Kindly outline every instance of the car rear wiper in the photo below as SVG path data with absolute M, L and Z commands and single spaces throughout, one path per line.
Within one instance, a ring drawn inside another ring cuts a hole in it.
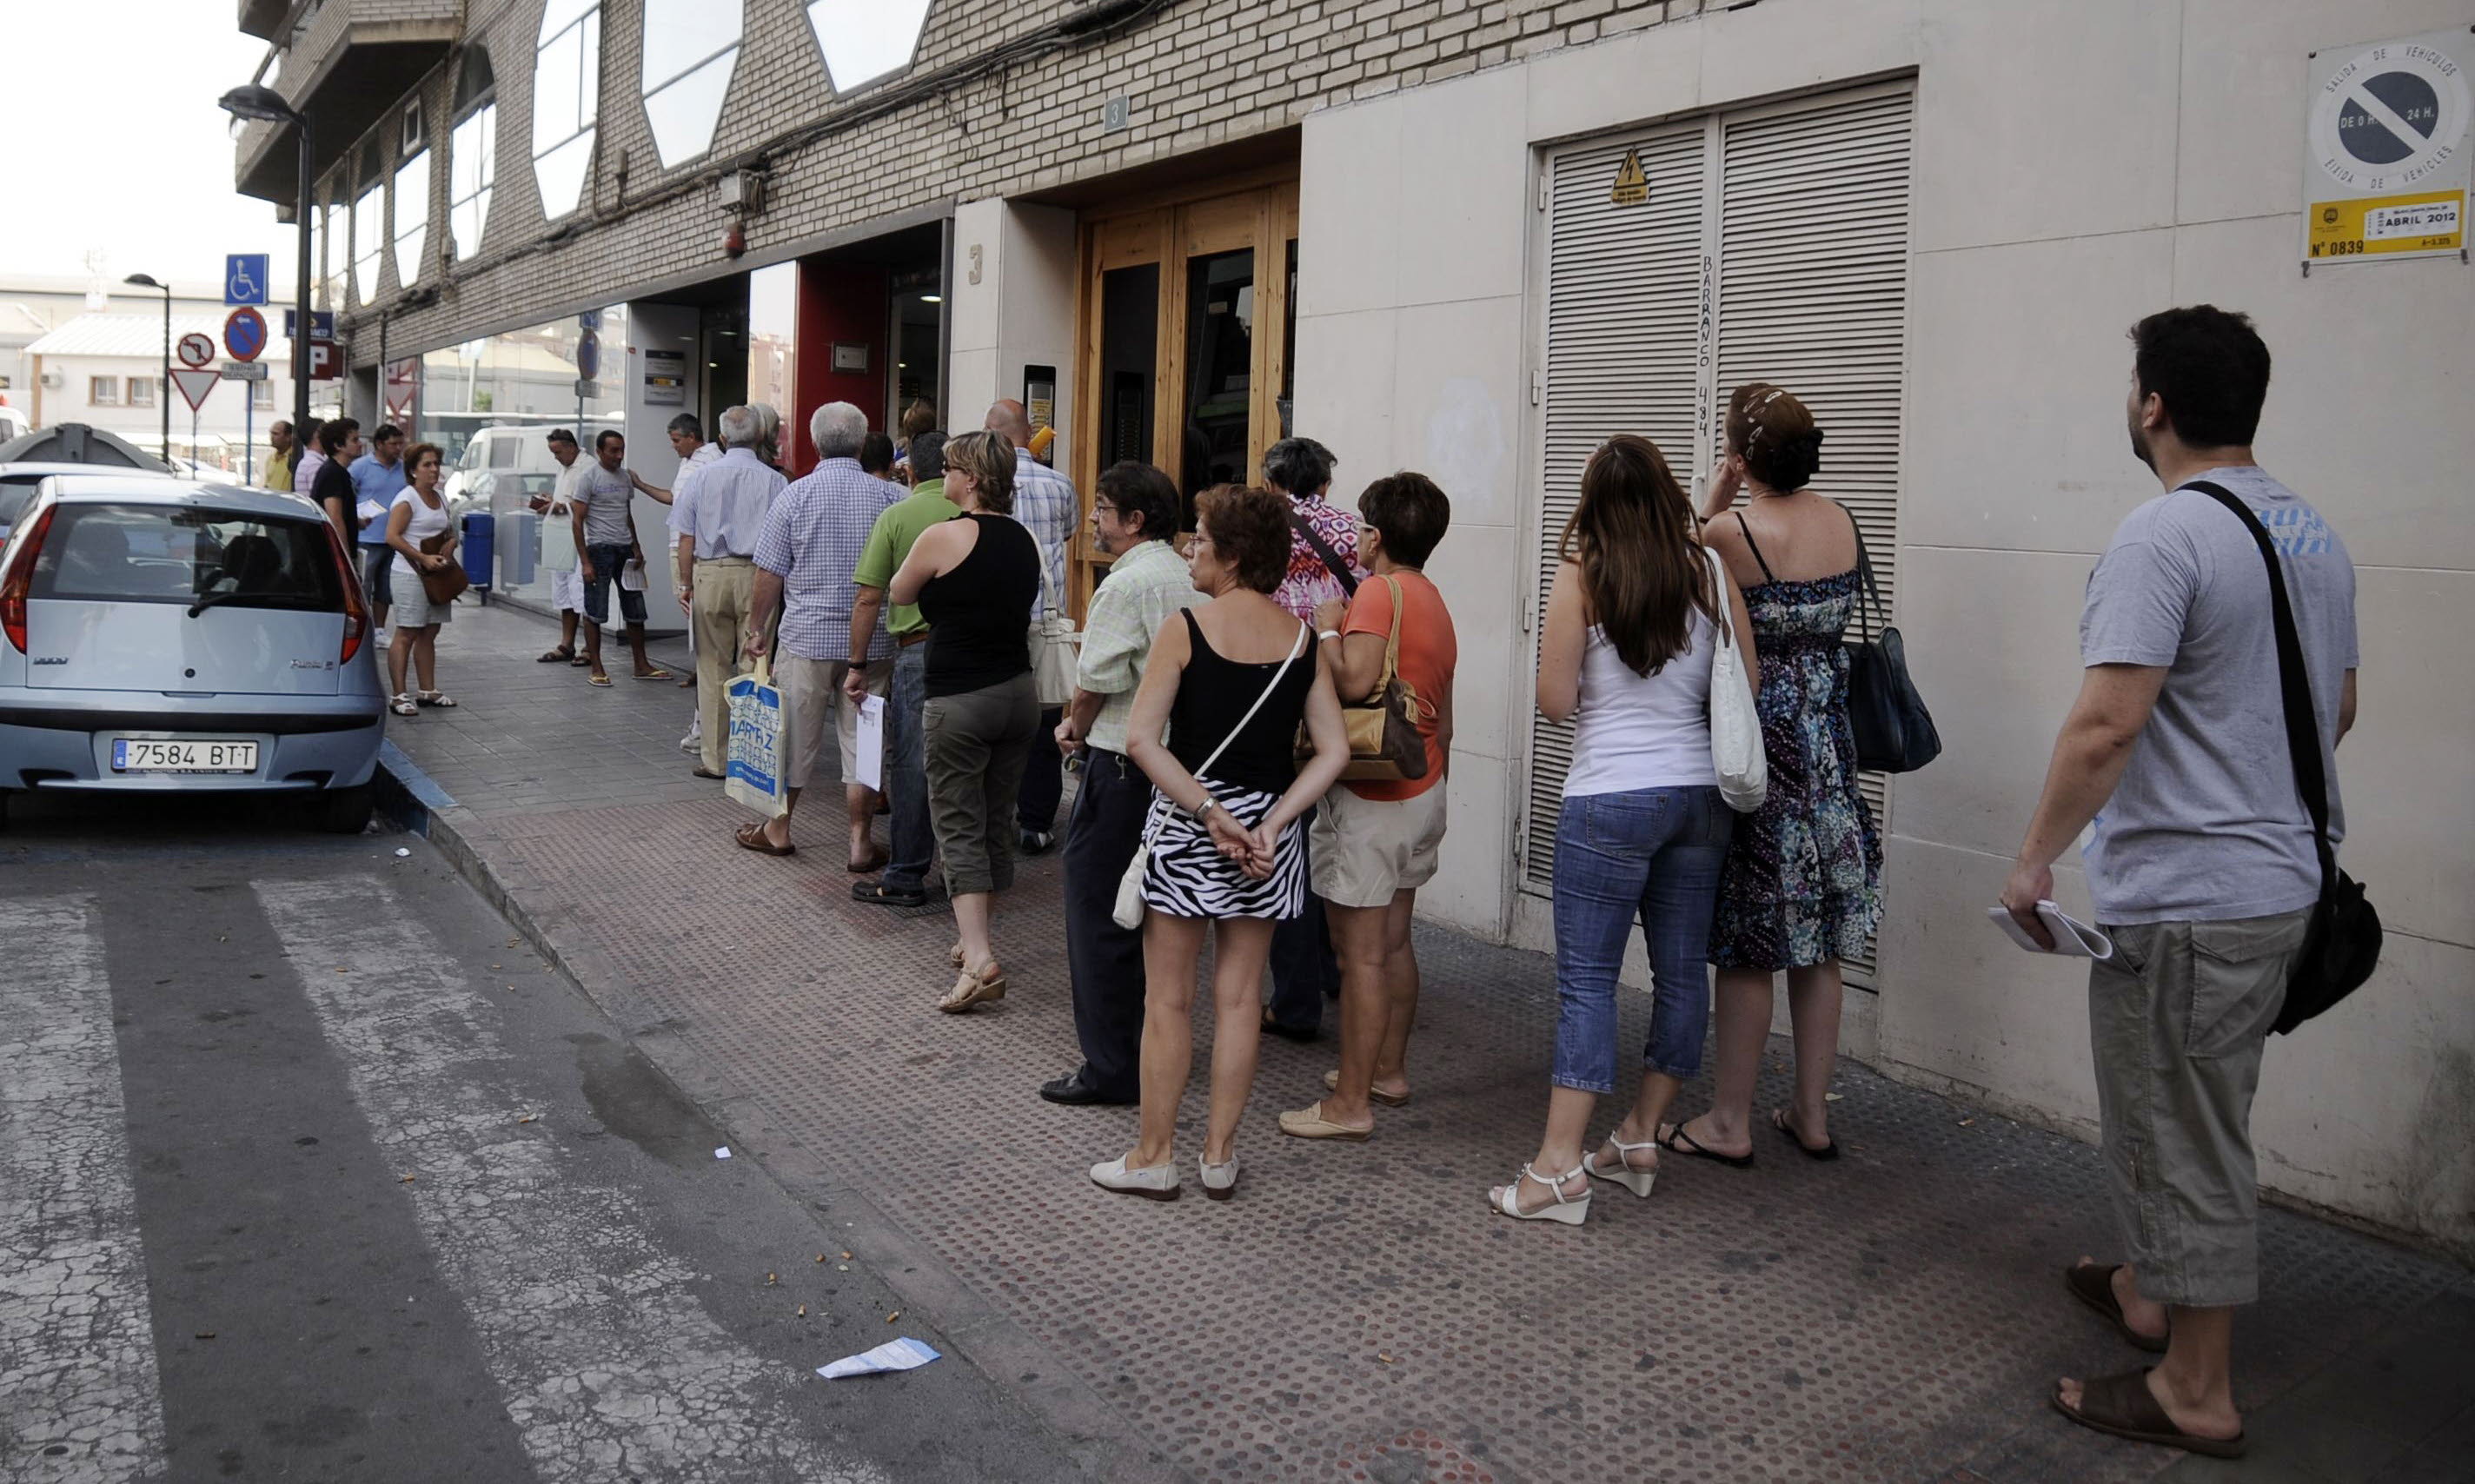
M 202 595 L 187 608 L 185 616 L 193 620 L 206 609 L 244 596 L 236 583 L 234 586 Z

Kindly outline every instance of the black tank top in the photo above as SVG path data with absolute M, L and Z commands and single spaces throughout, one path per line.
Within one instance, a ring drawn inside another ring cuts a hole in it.
M 1031 610 L 1041 589 L 1038 546 L 1027 528 L 1010 517 L 969 513 L 979 531 L 971 551 L 950 572 L 931 578 L 922 588 L 919 605 L 931 629 L 924 664 L 925 694 L 930 697 L 960 694 L 998 684 L 1029 671 L 1028 637 Z
M 1168 749 L 1191 772 L 1201 773 L 1202 766 L 1262 693 L 1282 663 L 1249 664 L 1225 659 L 1211 647 L 1191 611 L 1183 611 L 1192 651 L 1171 706 Z M 1279 685 L 1210 768 L 1211 778 L 1238 788 L 1277 794 L 1287 791 L 1296 778 L 1296 740 L 1317 664 L 1316 646 L 1310 636 L 1304 650 L 1281 677 Z

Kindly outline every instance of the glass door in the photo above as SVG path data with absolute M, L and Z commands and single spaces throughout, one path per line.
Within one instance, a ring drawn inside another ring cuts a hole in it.
M 1124 458 L 1153 463 L 1169 474 L 1180 490 L 1190 529 L 1194 497 L 1215 484 L 1255 480 L 1265 450 L 1287 430 L 1297 209 L 1295 182 L 1282 180 L 1255 189 L 1108 215 L 1087 222 L 1077 429 L 1072 474 L 1087 502 L 1100 471 Z M 1089 547 L 1087 531 L 1079 535 L 1075 598 L 1078 608 L 1105 569 L 1107 558 Z

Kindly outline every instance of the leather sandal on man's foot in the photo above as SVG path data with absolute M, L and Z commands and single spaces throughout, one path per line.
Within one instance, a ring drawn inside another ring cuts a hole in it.
M 2094 1262 L 2081 1262 L 2065 1269 L 2062 1275 L 2068 1291 L 2077 1300 L 2103 1318 L 2131 1345 L 2149 1353 L 2165 1353 L 2169 1348 L 2169 1337 L 2144 1335 L 2130 1326 L 2114 1291 L 2113 1277 L 2121 1265 L 2100 1265 Z
M 2147 1368 L 2083 1381 L 2081 1402 L 2076 1408 L 2065 1402 L 2058 1389 L 2048 1397 L 2051 1406 L 2071 1420 L 2099 1432 L 2136 1442 L 2177 1448 L 2214 1458 L 2237 1459 L 2247 1451 L 2247 1438 L 2242 1433 L 2225 1440 L 2187 1432 L 2174 1423 L 2147 1384 Z
M 923 907 L 929 899 L 925 887 L 905 887 L 888 884 L 880 879 L 855 882 L 851 884 L 851 896 L 856 901 L 889 907 Z
M 537 663 L 549 664 L 557 663 L 574 663 L 576 656 L 573 649 L 560 645 L 537 657 Z
M 741 825 L 734 833 L 735 841 L 743 848 L 770 856 L 788 857 L 796 854 L 796 845 L 788 841 L 776 845 L 767 839 L 763 822 L 752 822 Z

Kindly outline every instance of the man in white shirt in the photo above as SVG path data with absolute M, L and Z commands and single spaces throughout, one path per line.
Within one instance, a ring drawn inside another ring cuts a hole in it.
M 733 406 L 717 420 L 723 449 L 709 462 L 691 463 L 676 486 L 669 526 L 676 534 L 680 602 L 689 612 L 696 644 L 699 762 L 693 775 L 716 780 L 724 776 L 728 735 L 726 683 L 742 668 L 742 635 L 752 605 L 755 570 L 751 560 L 769 510 L 787 482 L 780 473 L 764 464 L 754 451 L 761 425 L 747 406 Z
M 556 427 L 546 436 L 549 450 L 561 470 L 551 494 L 546 498 L 536 496 L 530 503 L 547 531 L 554 527 L 572 530 L 576 492 L 586 471 L 574 431 Z M 563 663 L 579 667 L 586 663 L 576 652 L 577 626 L 584 606 L 582 580 L 573 564 L 567 570 L 551 572 L 551 601 L 560 618 L 561 632 L 559 645 L 536 658 L 542 663 Z

